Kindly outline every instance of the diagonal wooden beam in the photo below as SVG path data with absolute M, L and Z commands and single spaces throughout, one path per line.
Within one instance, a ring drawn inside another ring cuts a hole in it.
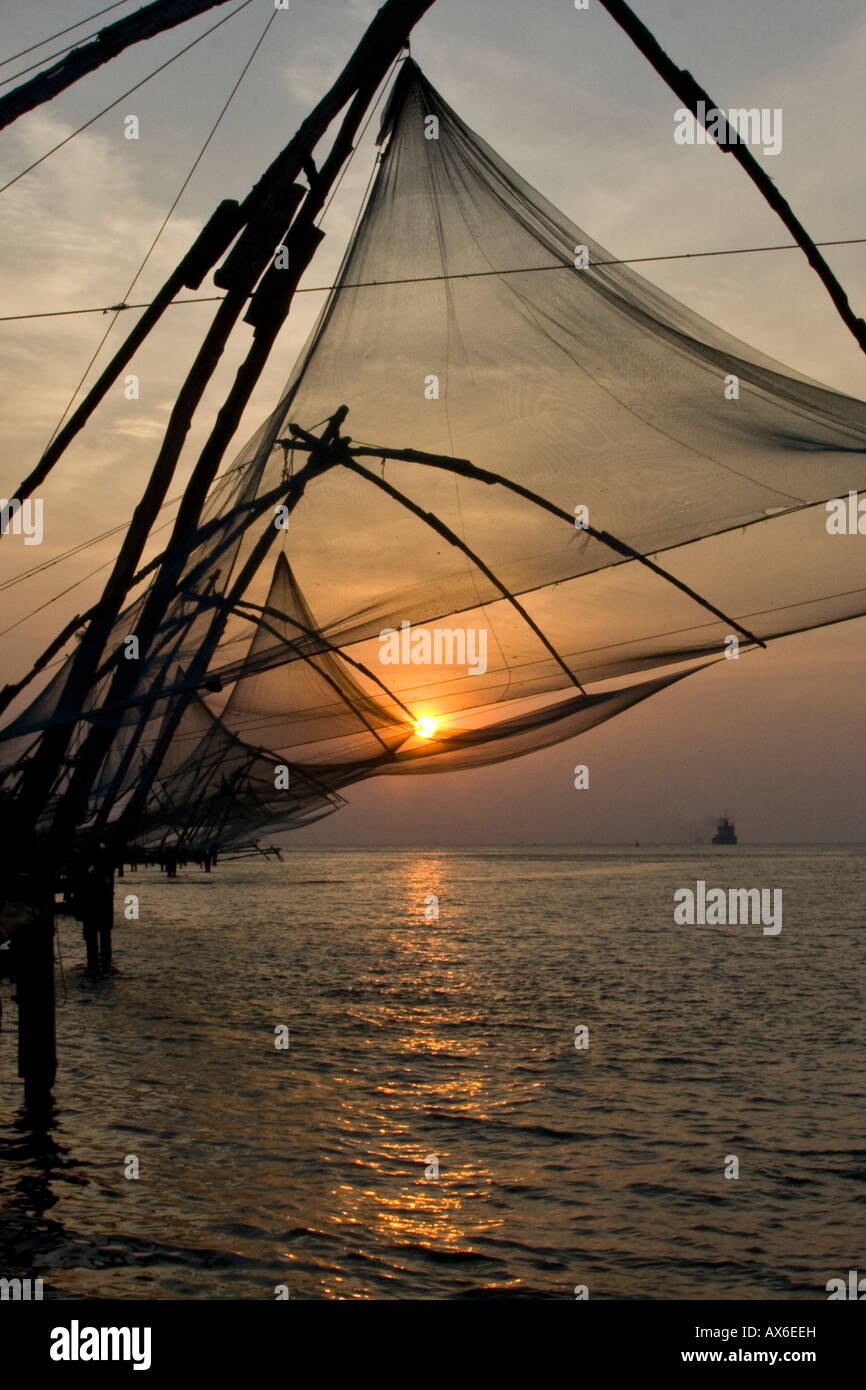
M 28 80 L 0 99 L 0 129 L 5 128 L 23 114 L 50 100 L 82 78 L 116 57 L 127 48 L 185 22 L 210 9 L 225 4 L 230 0 L 155 0 L 130 15 L 102 28 L 91 42 L 76 47 L 52 67 Z
M 862 350 L 866 354 L 866 322 L 851 309 L 847 294 L 789 204 L 734 128 L 724 119 L 726 144 L 718 144 L 723 153 L 730 153 L 745 171 L 794 238 L 827 290 L 837 311 Z M 693 115 L 706 126 L 706 114 L 721 110 L 706 91 L 687 70 L 679 68 L 648 29 L 624 0 L 600 0 L 601 4 L 632 40 L 640 51 Z M 703 120 L 698 104 L 703 103 Z
M 425 511 L 402 492 L 374 474 L 346 453 L 343 465 L 375 485 L 422 520 L 452 545 L 461 550 L 499 591 L 526 623 L 567 676 L 569 680 L 583 695 L 587 694 L 578 678 L 519 601 L 475 552 L 452 530 L 433 513 Z
M 348 452 L 355 457 L 365 456 L 421 463 L 451 471 L 459 475 L 491 485 L 500 485 L 574 526 L 574 517 L 543 497 L 495 472 L 478 467 L 467 460 L 423 453 L 409 449 L 401 450 L 386 450 L 369 447 L 352 447 Z M 674 576 L 636 549 L 605 530 L 597 530 L 587 523 L 581 529 L 603 544 L 630 560 L 635 560 L 678 589 L 738 632 L 750 642 L 765 648 L 766 643 L 689 586 Z

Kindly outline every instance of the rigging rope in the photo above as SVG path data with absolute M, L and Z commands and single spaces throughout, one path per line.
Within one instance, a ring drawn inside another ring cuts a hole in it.
M 114 2 L 77 22 L 55 32 L 44 39 L 0 60 L 0 67 L 40 48 L 69 32 L 91 22 L 102 15 L 125 4 L 128 0 L 114 0 Z M 69 45 L 70 48 L 85 40 L 81 39 Z M 43 59 L 42 61 L 48 61 L 51 59 Z
M 299 287 L 295 293 L 328 293 L 347 289 L 364 288 L 488 277 L 498 275 L 525 274 L 543 271 L 575 270 L 570 263 L 557 262 L 548 265 L 517 267 L 460 273 L 456 272 L 440 275 L 377 280 L 339 284 Z M 785 244 L 629 257 L 590 262 L 586 269 L 646 263 L 764 253 L 800 249 L 796 243 Z M 150 307 L 150 301 L 52 311 L 42 311 L 24 314 L 0 315 L 0 322 L 7 322 L 132 310 Z M 866 244 L 866 237 L 815 242 L 816 246 L 823 248 Z M 222 295 L 175 299 L 170 306 L 217 302 L 223 299 Z

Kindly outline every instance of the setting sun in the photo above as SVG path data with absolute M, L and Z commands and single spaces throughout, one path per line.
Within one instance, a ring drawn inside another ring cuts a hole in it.
M 418 737 L 429 739 L 435 735 L 438 725 L 438 720 L 431 716 L 420 716 L 416 722 L 415 731 Z

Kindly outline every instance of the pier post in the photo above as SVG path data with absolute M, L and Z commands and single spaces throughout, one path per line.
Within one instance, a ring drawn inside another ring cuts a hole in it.
M 86 949 L 86 970 L 89 975 L 96 976 L 106 972 L 111 967 L 112 955 L 113 900 L 114 869 L 107 857 L 99 857 L 85 872 L 80 889 L 79 912 Z
M 99 924 L 99 964 L 103 974 L 110 969 L 112 962 L 112 935 L 114 912 L 113 892 L 114 888 L 114 870 L 108 866 L 100 871 L 99 888 L 100 901 Z
M 86 950 L 86 974 L 96 977 L 99 973 L 99 934 L 93 918 L 89 915 L 82 922 L 83 934 Z
M 13 956 L 18 1010 L 18 1072 L 24 1083 L 25 1104 L 29 1107 L 43 1105 L 48 1101 L 56 1076 L 57 1065 L 54 972 L 54 912 L 53 893 L 30 883 L 27 896 L 7 905 L 20 921 L 11 942 Z

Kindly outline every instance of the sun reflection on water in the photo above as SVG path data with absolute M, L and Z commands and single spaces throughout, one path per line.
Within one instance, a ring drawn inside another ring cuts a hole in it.
M 344 1227 L 356 1226 L 373 1234 L 373 1248 L 419 1250 L 472 1260 L 475 1240 L 498 1230 L 502 1220 L 492 1207 L 493 1175 L 489 1165 L 455 1129 L 455 1121 L 487 1119 L 486 1063 L 477 1041 L 477 1027 L 482 1021 L 472 999 L 480 984 L 471 956 L 470 926 L 450 899 L 446 856 L 427 852 L 409 857 L 398 879 L 396 898 L 407 906 L 387 933 L 387 968 L 379 961 L 370 965 L 376 988 L 353 1004 L 353 1016 L 363 1021 L 386 1062 L 371 1092 L 359 1097 L 354 1072 L 347 1071 L 334 1078 L 339 1087 L 337 1124 L 343 1147 L 351 1147 L 358 1176 L 335 1183 L 331 1190 L 333 1221 Z M 424 1177 L 435 1154 L 439 1178 Z

